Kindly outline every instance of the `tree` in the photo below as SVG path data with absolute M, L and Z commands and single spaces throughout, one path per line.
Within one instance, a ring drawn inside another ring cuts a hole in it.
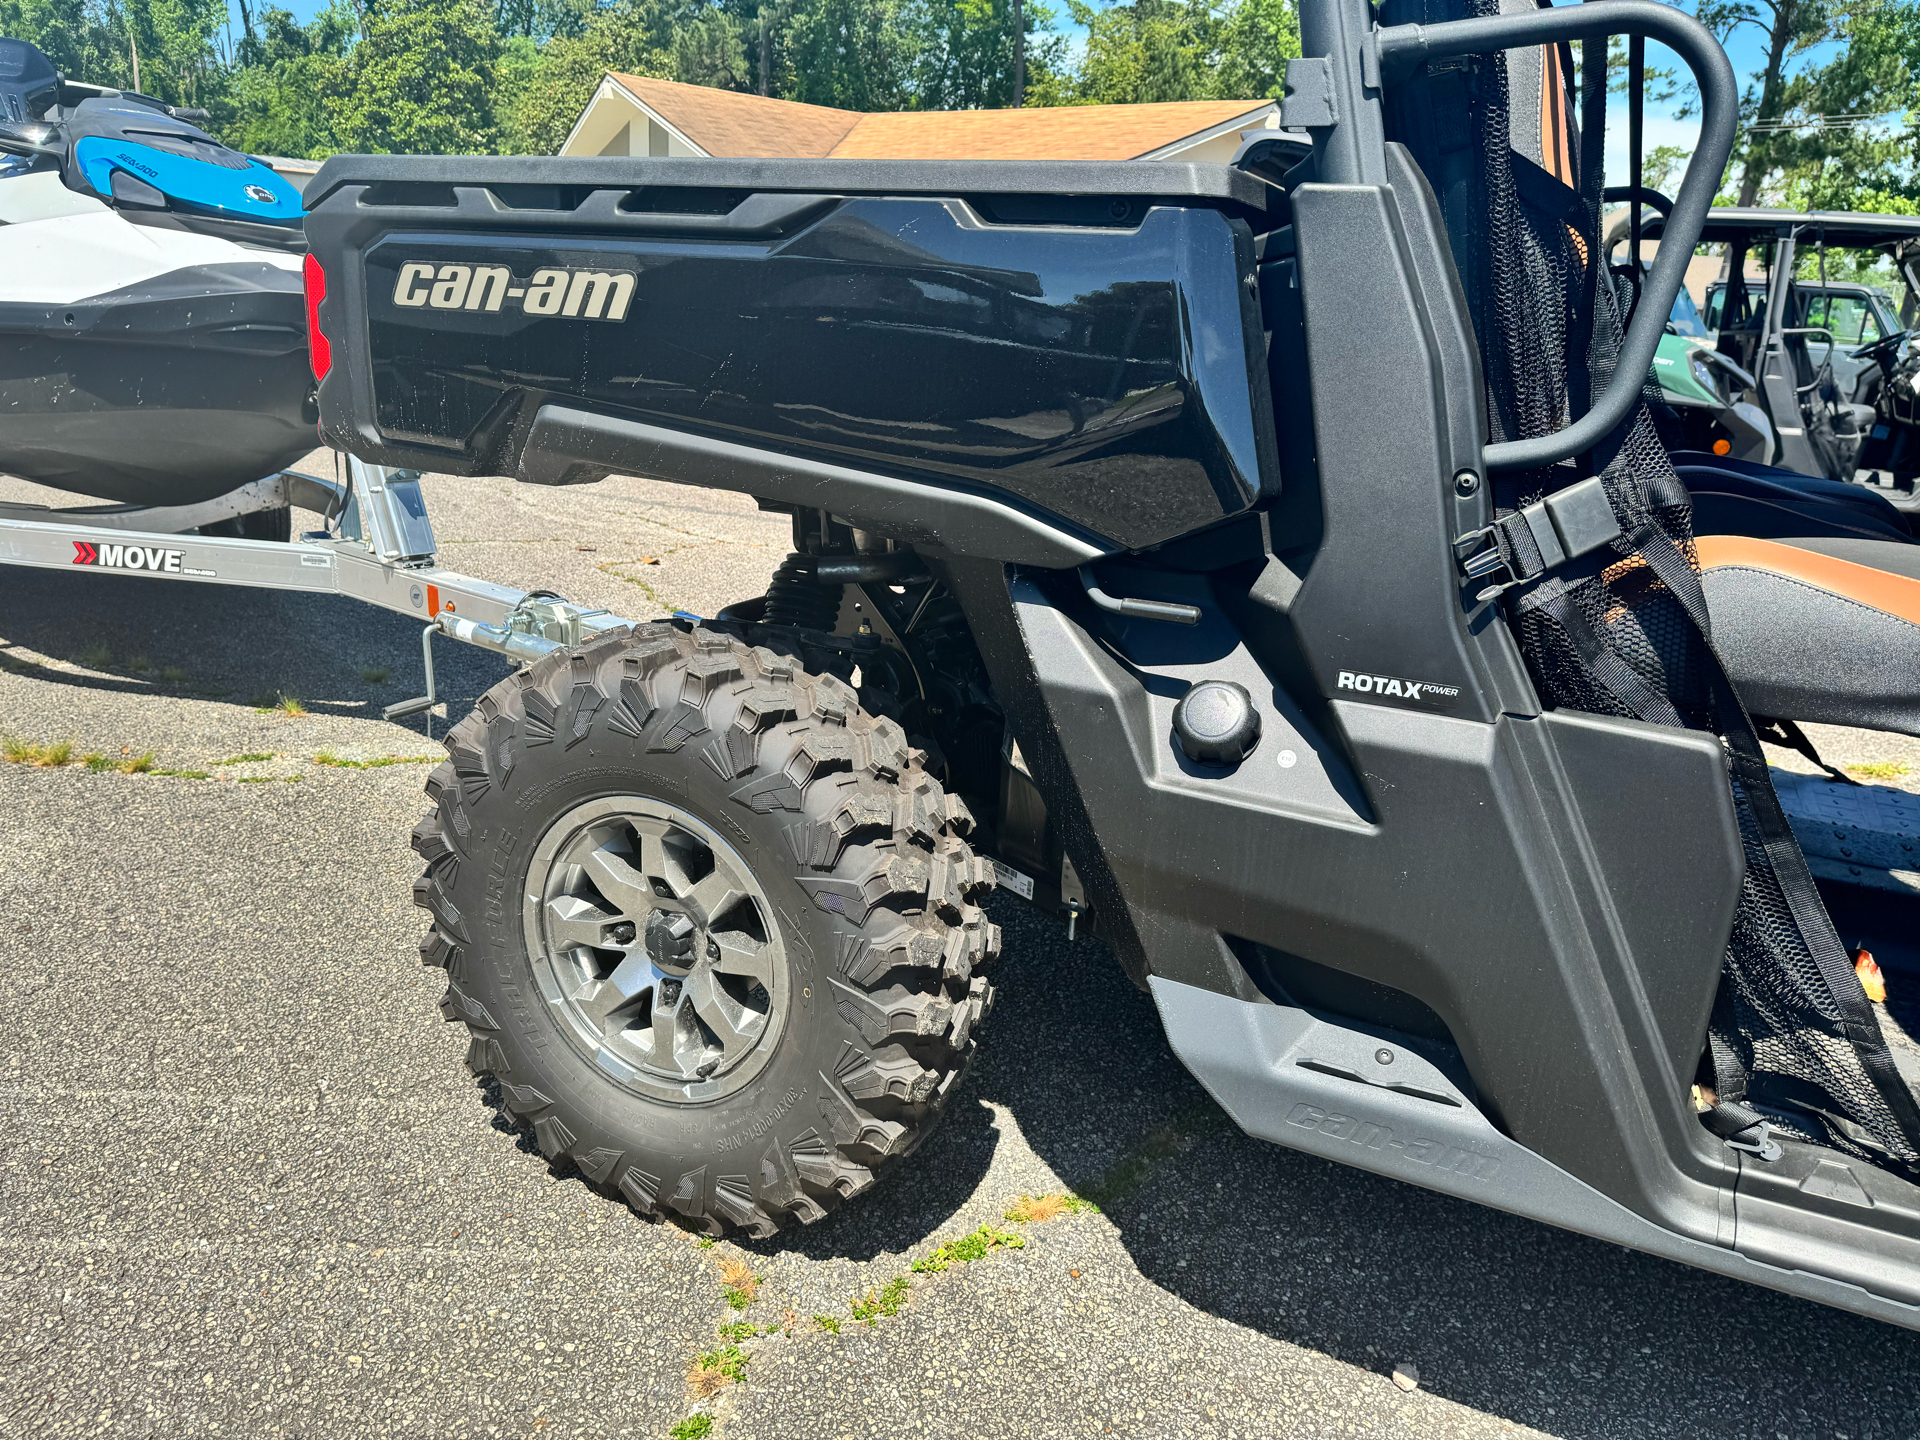
M 321 159 L 339 149 L 322 95 L 338 85 L 337 77 L 358 19 L 342 0 L 338 0 L 304 27 L 287 10 L 271 6 L 260 13 L 257 33 L 242 40 L 227 99 L 214 118 L 223 137 L 234 146 L 250 153 Z
M 611 71 L 657 78 L 674 78 L 672 21 L 656 4 L 629 1 L 594 14 L 585 32 L 577 37 L 557 36 L 546 43 L 531 74 L 520 89 L 508 123 L 507 148 L 515 153 L 556 154 L 606 73 Z
M 676 24 L 672 33 L 673 77 L 683 82 L 722 89 L 751 90 L 756 75 L 749 62 L 741 18 L 718 7 L 702 7 Z
M 0 34 L 30 42 L 46 53 L 57 70 L 74 79 L 114 85 L 121 83 L 127 66 L 128 48 L 105 23 L 104 13 L 84 0 L 0 0 Z
M 1242 0 L 1228 15 L 1222 43 L 1222 57 L 1214 88 L 1217 97 L 1229 99 L 1278 99 L 1283 96 L 1286 62 L 1301 55 L 1296 0 Z
M 495 27 L 505 40 L 516 36 L 542 43 L 556 36 L 578 37 L 587 29 L 594 7 L 590 0 L 493 0 Z
M 1777 156 L 1784 174 L 1784 199 L 1799 207 L 1914 213 L 1918 102 L 1917 11 L 1915 0 L 1892 4 L 1858 4 L 1839 15 L 1836 29 L 1845 46 L 1830 62 L 1792 78 L 1784 85 Z
M 1679 179 L 1691 152 L 1682 147 L 1670 145 L 1657 145 L 1642 156 L 1640 184 L 1645 188 L 1657 191 L 1672 197 L 1669 181 Z
M 786 25 L 785 48 L 791 79 L 784 98 L 856 111 L 884 111 L 905 108 L 910 100 L 915 40 L 903 23 L 902 0 L 814 0 L 794 12 Z
M 1739 28 L 1754 27 L 1766 36 L 1762 68 L 1744 92 L 1741 104 L 1743 129 L 1730 165 L 1740 165 L 1738 205 L 1753 206 L 1770 174 L 1778 169 L 1794 148 L 1792 131 L 1778 128 L 1786 107 L 1790 65 L 1808 50 L 1832 36 L 1833 0 L 1701 0 L 1696 17 L 1726 42 Z
M 373 0 L 365 13 L 364 33 L 335 73 L 325 100 L 328 116 L 339 141 L 350 150 L 377 153 L 480 153 L 492 150 L 498 137 L 493 92 L 501 43 L 490 7 L 481 0 Z
M 906 22 L 917 53 L 912 80 L 913 107 L 934 110 L 1006 107 L 1014 104 L 1014 0 L 918 0 L 908 9 Z M 1021 6 L 1027 90 L 1047 90 L 1052 75 L 1061 67 L 1065 39 L 1049 33 L 1055 16 L 1049 7 L 1029 0 Z
M 1098 11 L 1083 0 L 1067 0 L 1071 15 L 1088 31 L 1084 56 L 1068 91 L 1068 103 L 1146 103 L 1213 98 L 1224 27 L 1205 0 L 1125 0 Z

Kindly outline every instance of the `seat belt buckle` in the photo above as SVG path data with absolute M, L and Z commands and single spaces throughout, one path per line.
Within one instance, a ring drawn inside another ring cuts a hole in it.
M 1509 578 L 1481 589 L 1475 598 L 1482 603 L 1497 598 L 1507 590 L 1530 582 L 1617 539 L 1623 532 L 1603 483 L 1597 475 L 1552 493 L 1482 529 L 1465 533 L 1453 542 L 1463 574 L 1470 579 L 1483 579 L 1505 571 Z M 1486 548 L 1463 556 L 1462 549 L 1486 541 Z
M 1477 596 L 1477 600 L 1486 601 L 1523 582 L 1527 577 L 1517 574 L 1514 566 L 1503 552 L 1501 530 L 1495 525 L 1490 525 L 1458 536 L 1453 543 L 1457 559 L 1464 576 L 1471 580 L 1481 580 L 1505 571 L 1508 578 L 1484 589 Z M 1472 549 L 1485 543 L 1485 549 Z

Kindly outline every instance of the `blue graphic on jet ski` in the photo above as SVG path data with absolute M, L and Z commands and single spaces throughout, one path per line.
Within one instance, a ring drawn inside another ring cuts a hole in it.
M 180 206 L 244 219 L 299 227 L 302 215 L 301 199 L 293 187 L 267 167 L 223 146 L 218 159 L 173 154 L 152 145 L 123 138 L 89 134 L 76 142 L 73 157 L 89 185 L 103 197 L 110 196 L 124 204 L 141 204 L 141 189 L 151 189 Z M 212 151 L 213 145 L 194 135 L 187 142 Z

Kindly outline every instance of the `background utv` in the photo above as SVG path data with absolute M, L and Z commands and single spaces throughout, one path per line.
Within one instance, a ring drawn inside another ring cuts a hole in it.
M 978 905 L 994 881 L 1103 934 L 1133 981 L 1152 990 L 1174 1050 L 1252 1134 L 1910 1327 L 1916 1323 L 1915 1107 L 1842 946 L 1914 923 L 1816 888 L 1783 817 L 1742 696 L 1791 692 L 1725 667 L 1710 642 L 1767 660 L 1786 625 L 1794 652 L 1854 656 L 1763 713 L 1778 722 L 1872 713 L 1914 733 L 1913 545 L 1893 539 L 1824 552 L 1820 494 L 1799 539 L 1696 536 L 1687 495 L 1717 458 L 1669 459 L 1640 407 L 1641 387 L 1734 135 L 1734 77 L 1709 34 L 1668 6 L 1627 0 L 1483 16 L 1415 1 L 1305 0 L 1284 118 L 1313 142 L 1255 141 L 1236 166 L 336 157 L 307 191 L 323 340 L 322 437 L 371 461 L 568 485 L 618 471 L 746 492 L 793 516 L 794 549 L 766 593 L 723 614 L 593 634 L 501 683 L 453 732 L 416 837 L 428 961 L 450 973 L 444 1010 L 546 1152 L 645 1211 L 762 1237 L 862 1193 L 938 1121 L 989 1014 L 998 934 Z M 1685 58 L 1703 93 L 1703 135 L 1626 331 L 1598 263 L 1607 34 L 1653 36 Z M 1843 609 L 1794 611 L 1741 589 L 1769 556 Z M 632 281 L 624 319 L 582 313 L 594 275 Z M 1714 543 L 1755 546 L 1721 591 Z M 1866 574 L 1887 581 L 1880 608 L 1849 598 Z

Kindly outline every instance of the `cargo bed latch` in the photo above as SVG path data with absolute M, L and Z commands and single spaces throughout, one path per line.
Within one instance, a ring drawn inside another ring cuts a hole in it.
M 1549 495 L 1482 528 L 1458 536 L 1453 544 L 1464 575 L 1472 581 L 1507 574 L 1507 578 L 1478 591 L 1477 601 L 1490 601 L 1513 587 L 1527 583 L 1618 538 L 1623 531 L 1600 477 L 1592 477 Z

